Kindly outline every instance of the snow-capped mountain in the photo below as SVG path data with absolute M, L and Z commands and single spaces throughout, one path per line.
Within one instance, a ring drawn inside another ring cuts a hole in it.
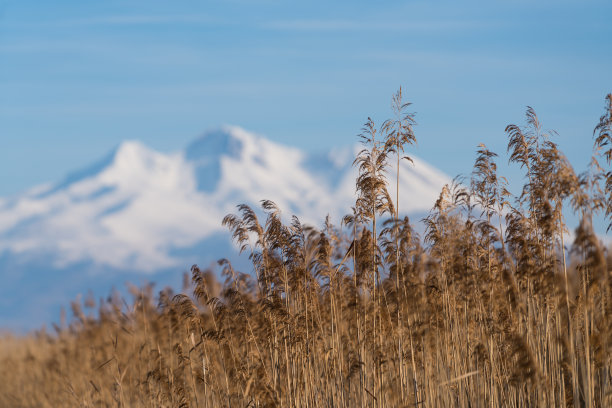
M 0 326 L 15 326 L 22 318 L 46 310 L 43 319 L 34 319 L 36 325 L 47 320 L 50 308 L 67 304 L 72 296 L 89 288 L 104 296 L 112 285 L 120 287 L 125 279 L 148 274 L 150 280 L 178 282 L 163 276 L 178 275 L 196 261 L 201 264 L 230 255 L 230 238 L 220 223 L 223 216 L 234 211 L 237 204 L 246 203 L 257 206 L 261 199 L 271 199 L 288 215 L 296 214 L 303 222 L 320 225 L 327 213 L 337 222 L 354 205 L 356 171 L 351 164 L 358 147 L 335 151 L 328 154 L 308 154 L 294 148 L 281 145 L 236 127 L 226 127 L 206 133 L 181 152 L 169 154 L 157 152 L 136 141 L 124 142 L 101 161 L 88 168 L 70 175 L 60 183 L 36 187 L 20 195 L 0 200 L 0 277 L 3 283 L 0 293 Z M 431 208 L 448 177 L 414 156 L 414 166 L 404 161 L 400 173 L 400 212 L 421 213 Z M 24 315 L 20 295 L 39 300 L 40 305 L 29 306 Z M 395 178 L 390 174 L 390 192 L 394 195 Z

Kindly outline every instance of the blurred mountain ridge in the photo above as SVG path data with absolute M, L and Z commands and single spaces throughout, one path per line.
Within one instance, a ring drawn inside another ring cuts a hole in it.
M 0 292 L 0 327 L 13 326 L 22 319 L 19 305 L 21 296 L 36 297 L 38 291 L 45 291 L 45 296 L 40 298 L 40 307 L 31 304 L 25 314 L 47 313 L 69 303 L 71 297 L 92 287 L 102 296 L 112 287 L 120 287 L 125 280 L 152 280 L 163 284 L 177 282 L 174 277 L 194 263 L 205 264 L 220 258 L 235 256 L 229 235 L 221 224 L 222 218 L 243 202 L 257 208 L 262 198 L 274 201 L 287 217 L 296 214 L 303 223 L 320 226 L 328 213 L 335 224 L 354 205 L 356 169 L 351 164 L 360 147 L 354 146 L 325 153 L 310 153 L 279 144 L 235 126 L 225 126 L 205 133 L 181 151 L 170 154 L 158 152 L 137 141 L 124 141 L 98 162 L 70 174 L 59 182 L 35 187 L 11 197 L 0 198 L 0 276 L 4 283 Z M 411 156 L 415 165 L 402 161 L 400 173 L 400 212 L 410 214 L 422 214 L 432 207 L 448 177 L 423 161 Z M 389 172 L 390 191 L 395 198 L 395 176 Z M 33 319 L 38 323 L 47 321 L 45 317 Z

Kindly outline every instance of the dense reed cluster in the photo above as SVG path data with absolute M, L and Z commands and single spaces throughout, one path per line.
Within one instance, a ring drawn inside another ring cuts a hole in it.
M 97 317 L 73 303 L 74 320 L 51 334 L 42 332 L 23 338 L 4 338 L 0 344 L 0 406 L 13 407 L 439 407 L 612 407 L 612 258 L 593 230 L 593 216 L 610 221 L 612 214 L 612 95 L 607 96 L 605 112 L 595 130 L 594 156 L 588 171 L 577 175 L 531 108 L 527 110 L 525 126 L 507 126 L 509 161 L 524 169 L 524 187 L 516 197 L 508 191 L 507 180 L 497 172 L 497 155 L 480 144 L 472 175 L 445 187 L 426 220 L 422 238 L 415 232 L 414 221 L 400 216 L 402 203 L 388 193 L 387 175 L 398 171 L 405 150 L 415 141 L 414 120 L 400 92 L 393 99 L 394 118 L 378 127 L 369 119 L 361 136 L 364 147 L 354 162 L 359 171 L 355 207 L 338 225 L 326 218 L 322 229 L 302 225 L 295 216 L 286 224 L 274 202 L 263 201 L 261 210 L 240 204 L 237 213 L 223 218 L 241 252 L 252 261 L 252 271 L 238 271 L 225 259 L 216 271 L 193 267 L 183 295 L 167 289 L 154 296 L 152 287 L 132 288 L 132 305 L 113 295 L 97 305 Z M 582 219 L 569 243 L 563 210 L 572 210 Z M 91 299 L 84 308 L 96 307 Z

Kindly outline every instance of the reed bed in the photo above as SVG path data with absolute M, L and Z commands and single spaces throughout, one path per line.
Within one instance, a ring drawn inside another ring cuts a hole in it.
M 389 194 L 386 176 L 397 170 L 406 150 L 415 142 L 414 118 L 399 91 L 392 100 L 394 117 L 378 127 L 369 119 L 361 136 L 364 147 L 354 162 L 359 170 L 356 201 L 351 213 L 336 224 L 326 218 L 322 228 L 303 226 L 295 216 L 286 224 L 274 202 L 263 201 L 260 210 L 244 205 L 223 220 L 240 249 L 252 261 L 252 271 L 236 271 L 228 260 L 221 260 L 216 271 L 193 266 L 183 294 L 174 294 L 170 288 L 154 294 L 153 287 L 131 288 L 133 300 L 129 303 L 118 297 L 72 305 L 73 319 L 50 333 L 43 331 L 24 337 L 4 337 L 0 342 L 0 407 L 486 407 L 612 407 L 612 258 L 593 230 L 593 216 L 611 220 L 612 95 L 607 96 L 604 114 L 595 128 L 593 158 L 588 171 L 577 175 L 549 134 L 544 132 L 533 109 L 527 109 L 525 125 L 507 127 L 509 161 L 524 169 L 524 186 L 516 197 L 509 192 L 506 179 L 497 174 L 497 155 L 480 144 L 472 175 L 445 187 L 426 220 L 422 238 L 415 232 L 413 220 L 401 216 L 401 203 Z M 576 212 L 582 220 L 569 243 L 563 210 Z

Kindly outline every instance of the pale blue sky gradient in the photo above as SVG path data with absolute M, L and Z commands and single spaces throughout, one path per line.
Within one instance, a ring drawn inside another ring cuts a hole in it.
M 125 139 L 138 139 L 161 151 L 179 151 L 204 130 L 224 124 L 235 124 L 283 143 L 314 151 L 352 144 L 368 115 L 380 122 L 388 117 L 391 96 L 401 84 L 417 115 L 419 147 L 412 151 L 450 175 L 470 172 L 477 144 L 483 142 L 500 154 L 506 150 L 505 125 L 523 122 L 526 104 L 534 107 L 545 127 L 559 131 L 557 141 L 579 171 L 583 170 L 591 153 L 593 128 L 603 111 L 604 97 L 612 88 L 612 2 L 606 1 L 329 1 L 123 1 L 52 1 L 0 0 L 0 195 L 13 194 L 37 184 L 61 179 L 68 171 L 90 164 Z

